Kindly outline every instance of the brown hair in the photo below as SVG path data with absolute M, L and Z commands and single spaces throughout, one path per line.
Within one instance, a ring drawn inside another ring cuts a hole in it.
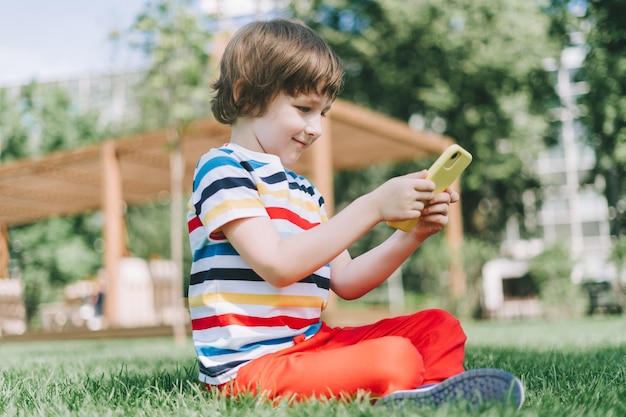
M 240 116 L 249 116 L 258 117 L 264 114 L 270 102 L 281 92 L 294 96 L 313 93 L 335 100 L 341 88 L 343 76 L 343 70 L 340 60 L 333 51 L 315 31 L 300 23 L 282 19 L 269 20 L 271 21 L 249 23 L 236 32 L 227 45 L 220 64 L 220 75 L 212 86 L 216 94 L 211 103 L 214 116 L 220 123 L 231 124 Z

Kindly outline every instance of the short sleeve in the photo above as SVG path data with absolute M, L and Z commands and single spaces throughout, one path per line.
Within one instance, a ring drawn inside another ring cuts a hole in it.
M 225 224 L 236 219 L 251 217 L 267 216 L 267 212 L 260 198 L 258 190 L 251 174 L 243 167 L 241 163 L 227 154 L 217 149 L 209 152 L 199 160 L 194 177 L 194 186 L 190 202 L 195 213 L 202 223 L 207 234 L 217 231 Z

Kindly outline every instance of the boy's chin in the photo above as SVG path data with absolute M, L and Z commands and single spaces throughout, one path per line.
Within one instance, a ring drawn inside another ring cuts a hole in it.
M 283 165 L 289 165 L 297 163 L 299 161 L 301 154 L 296 154 L 298 155 L 281 156 L 280 158 Z

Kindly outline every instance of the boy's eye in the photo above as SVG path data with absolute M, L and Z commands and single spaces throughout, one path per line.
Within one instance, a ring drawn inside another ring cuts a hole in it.
M 302 106 L 298 106 L 297 109 L 304 113 L 306 113 L 312 110 L 311 109 L 310 107 Z

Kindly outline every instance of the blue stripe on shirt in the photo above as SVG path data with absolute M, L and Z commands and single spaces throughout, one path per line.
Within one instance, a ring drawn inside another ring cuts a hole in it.
M 266 165 L 266 163 L 252 160 L 238 162 L 230 156 L 216 156 L 218 157 L 211 158 L 198 167 L 194 178 L 193 191 L 196 191 L 198 184 L 200 184 L 205 175 L 212 170 L 216 168 L 221 168 L 225 166 L 232 166 L 238 169 L 244 168 L 246 171 L 250 172 Z
M 206 357 L 224 355 L 253 350 L 259 347 L 286 343 L 293 340 L 294 336 L 286 337 L 257 342 L 243 346 L 238 349 L 223 349 L 207 346 L 201 347 L 197 347 L 196 350 L 197 355 Z M 317 333 L 321 326 L 321 321 L 311 326 L 303 333 L 307 337 L 311 336 Z
M 231 268 L 211 268 L 211 269 L 191 274 L 189 285 L 195 285 L 200 284 L 206 281 L 219 280 L 229 280 L 233 281 L 237 280 L 241 281 L 258 282 L 264 281 L 264 279 L 251 269 Z M 330 288 L 330 279 L 316 274 L 312 274 L 298 281 L 301 283 L 313 283 L 319 288 L 327 290 Z
M 228 177 L 221 179 L 214 182 L 202 190 L 200 201 L 194 205 L 196 215 L 200 215 L 201 211 L 202 203 L 210 197 L 216 193 L 221 190 L 242 187 L 248 188 L 253 190 L 257 190 L 256 186 L 249 178 Z
M 193 260 L 194 262 L 201 259 L 216 256 L 234 256 L 238 254 L 234 248 L 228 241 L 221 243 L 212 243 L 214 244 L 204 246 L 198 250 L 194 251 L 194 256 Z

